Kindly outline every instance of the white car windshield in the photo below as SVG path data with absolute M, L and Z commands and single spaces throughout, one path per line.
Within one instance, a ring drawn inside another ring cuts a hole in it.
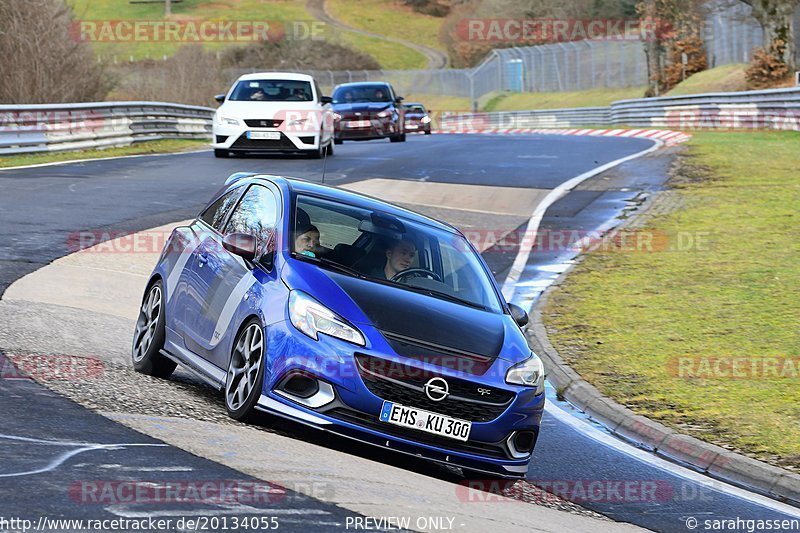
M 313 95 L 311 85 L 309 81 L 289 80 L 243 80 L 238 82 L 229 99 L 231 101 L 274 101 L 301 102 L 313 101 Z

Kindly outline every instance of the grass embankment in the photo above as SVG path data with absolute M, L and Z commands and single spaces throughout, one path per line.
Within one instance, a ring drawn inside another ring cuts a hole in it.
M 396 2 L 387 2 L 383 0 L 337 0 L 328 3 L 328 8 L 335 17 L 361 29 L 441 49 L 438 33 L 442 19 L 420 14 Z M 310 23 L 314 20 L 305 8 L 305 2 L 293 0 L 185 0 L 172 4 L 172 14 L 169 20 L 180 21 L 196 20 L 263 21 L 274 23 L 272 27 L 284 27 L 291 36 L 294 22 Z M 427 62 L 425 56 L 413 49 L 379 39 L 331 28 L 323 28 L 323 35 L 331 40 L 369 54 L 376 58 L 384 69 L 404 69 L 425 68 Z M 153 21 L 164 20 L 164 8 L 162 3 L 132 4 L 126 1 L 110 0 L 67 0 L 79 21 Z M 148 58 L 159 59 L 173 55 L 185 42 L 172 42 L 161 40 L 137 40 L 132 39 L 119 42 L 95 41 L 93 45 L 97 55 L 122 61 Z M 205 42 L 204 47 L 215 51 L 238 43 L 230 42 Z
M 696 132 L 690 146 L 690 157 L 673 185 L 685 208 L 649 219 L 647 228 L 669 237 L 667 250 L 650 253 L 593 252 L 569 276 L 563 289 L 554 293 L 545 313 L 553 344 L 582 376 L 608 395 L 637 412 L 695 436 L 787 467 L 800 468 L 800 299 L 797 292 L 800 285 L 800 183 L 797 179 L 797 155 L 800 151 L 800 132 Z M 738 367 L 733 367 L 730 358 L 746 358 Z M 782 358 L 795 358 L 792 367 Z
M 585 107 L 608 106 L 614 101 L 632 98 L 642 98 L 646 89 L 643 87 L 613 89 L 607 88 L 568 92 L 513 93 L 501 93 L 487 103 L 485 107 L 485 111 L 497 111 L 570 108 L 577 107 Z
M 445 48 L 439 40 L 439 32 L 444 19 L 425 15 L 415 11 L 397 0 L 329 0 L 325 4 L 330 15 L 355 28 L 408 41 L 445 52 Z M 345 32 L 342 37 L 361 50 L 375 57 L 384 69 L 419 69 L 426 68 L 427 60 L 425 56 L 415 50 L 400 45 Z
M 718 67 L 704 71 L 696 73 L 674 87 L 666 96 L 674 96 L 694 94 L 714 92 L 721 92 L 742 91 L 747 90 L 747 82 L 745 78 L 745 72 L 748 67 L 746 64 L 732 64 Z
M 84 150 L 80 151 L 52 152 L 37 154 L 15 155 L 0 155 L 0 168 L 68 161 L 120 156 L 133 155 L 167 153 L 202 149 L 208 146 L 208 140 L 185 139 L 168 139 L 164 140 L 140 142 L 129 146 L 101 149 Z
M 304 3 L 291 0 L 185 0 L 172 4 L 172 14 L 169 20 L 182 21 L 222 20 L 251 22 L 258 21 L 277 22 L 273 26 L 291 25 L 296 21 L 306 21 L 310 23 L 313 19 L 305 8 Z M 131 4 L 126 0 L 67 0 L 68 4 L 72 7 L 77 20 L 90 21 L 155 21 L 164 20 L 164 3 Z M 132 57 L 136 59 L 152 58 L 160 59 L 165 55 L 169 57 L 181 46 L 188 43 L 148 39 L 143 40 L 127 39 L 119 42 L 112 42 L 105 40 L 92 42 L 95 52 L 98 56 L 109 58 L 116 56 L 118 61 L 127 61 Z M 236 43 L 226 42 L 206 42 L 203 46 L 211 50 L 218 50 Z

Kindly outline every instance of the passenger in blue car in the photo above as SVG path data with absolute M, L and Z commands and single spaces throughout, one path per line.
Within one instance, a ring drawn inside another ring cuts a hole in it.
M 316 226 L 309 223 L 298 223 L 295 233 L 295 241 L 294 246 L 295 252 L 312 257 L 316 257 L 316 253 L 320 246 L 320 233 Z
M 399 273 L 412 267 L 417 253 L 417 248 L 414 242 L 408 238 L 404 238 L 391 245 L 386 251 L 386 260 L 384 265 L 376 267 L 366 274 L 373 277 L 390 280 Z

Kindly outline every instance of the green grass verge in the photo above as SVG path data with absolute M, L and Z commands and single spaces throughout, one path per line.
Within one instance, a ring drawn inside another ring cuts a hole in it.
M 701 438 L 787 467 L 800 467 L 800 304 L 800 242 L 797 238 L 800 214 L 800 183 L 797 179 L 797 155 L 800 151 L 800 132 L 696 132 L 690 144 L 690 156 L 672 182 L 684 208 L 649 219 L 647 227 L 669 237 L 666 251 L 648 253 L 594 251 L 570 274 L 562 290 L 555 292 L 544 313 L 554 345 L 577 371 L 606 394 L 639 413 Z M 682 377 L 676 364 L 680 357 L 692 357 L 690 371 L 699 373 L 702 361 L 723 357 L 770 358 L 795 357 L 794 379 L 777 377 L 730 378 L 724 366 L 710 378 Z
M 552 109 L 582 107 L 609 106 L 613 101 L 626 99 L 643 97 L 646 87 L 611 89 L 605 88 L 582 91 L 564 92 L 516 93 L 500 93 L 487 103 L 485 107 L 485 111 L 502 111 L 540 109 Z
M 123 147 L 74 151 L 19 155 L 0 155 L 0 168 L 39 164 L 56 162 L 120 156 L 178 152 L 201 149 L 208 146 L 208 140 L 184 139 L 168 139 L 155 141 L 147 141 Z
M 368 54 L 376 59 L 383 70 L 403 70 L 424 69 L 427 65 L 427 59 L 425 55 L 413 49 L 380 39 L 350 32 L 341 31 L 335 28 L 325 33 L 335 42 L 340 43 Z
M 748 66 L 745 64 L 732 64 L 718 67 L 697 73 L 691 76 L 668 92 L 666 96 L 673 96 L 695 94 L 713 92 L 726 92 L 747 90 L 747 83 L 745 77 L 745 72 Z
M 303 3 L 291 0 L 184 0 L 179 3 L 173 3 L 171 20 L 181 20 L 194 19 L 200 20 L 277 21 L 290 24 L 296 21 L 313 21 Z M 67 0 L 78 20 L 110 21 L 127 20 L 164 20 L 164 8 L 162 3 L 132 4 L 125 0 Z M 92 44 L 97 55 L 110 58 L 117 56 L 118 61 L 127 61 L 131 56 L 135 59 L 151 58 L 160 59 L 165 55 L 170 57 L 185 42 L 145 41 L 127 41 L 123 42 L 96 42 Z M 212 50 L 219 50 L 237 43 L 225 42 L 221 43 L 204 43 L 205 48 Z
M 327 0 L 326 6 L 329 13 L 334 17 L 354 27 L 382 35 L 407 40 L 421 45 L 440 50 L 444 52 L 445 48 L 439 40 L 439 32 L 444 19 L 419 13 L 395 0 Z

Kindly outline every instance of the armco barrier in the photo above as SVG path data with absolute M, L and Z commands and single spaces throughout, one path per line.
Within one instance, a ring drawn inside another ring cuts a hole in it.
M 614 102 L 610 107 L 592 107 L 545 110 L 442 114 L 439 123 L 440 130 L 446 132 L 548 128 L 573 128 L 583 126 L 626 126 L 642 128 L 699 129 L 711 128 L 800 130 L 800 87 L 770 90 L 724 93 L 715 93 L 670 97 L 633 99 Z
M 725 93 L 716 93 L 644 99 L 624 100 L 612 103 L 610 115 L 613 124 L 622 124 L 639 127 L 659 127 L 693 129 L 715 128 L 752 129 L 760 128 L 775 129 L 800 130 L 800 87 L 793 88 Z
M 12 154 L 83 149 L 127 145 L 134 142 L 170 138 L 210 138 L 214 110 L 210 108 L 155 102 L 109 102 L 105 103 L 25 105 L 0 105 L 0 154 Z

